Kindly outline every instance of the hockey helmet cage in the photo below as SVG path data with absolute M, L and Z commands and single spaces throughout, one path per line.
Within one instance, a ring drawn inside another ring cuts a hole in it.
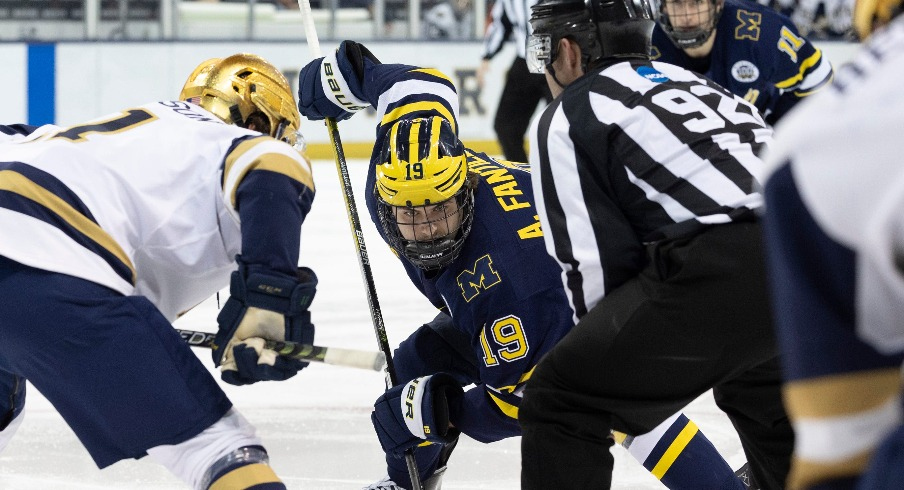
M 676 46 L 682 49 L 694 48 L 702 45 L 710 38 L 718 23 L 724 7 L 724 0 L 659 0 L 659 17 L 658 21 L 662 29 Z M 708 21 L 693 28 L 676 28 L 667 10 L 667 6 L 669 2 L 697 4 L 708 9 L 709 17 Z
M 465 149 L 449 122 L 442 117 L 433 117 L 401 120 L 393 124 L 385 140 L 376 172 L 375 194 L 381 225 L 391 247 L 418 267 L 427 270 L 439 269 L 447 265 L 457 257 L 470 230 L 473 219 L 474 190 L 469 181 Z M 455 198 L 457 227 L 447 236 L 429 240 L 408 240 L 402 235 L 396 214 L 396 208 L 416 208 L 436 205 Z
M 299 150 L 303 150 L 304 141 L 299 132 L 300 116 L 288 81 L 282 73 L 266 60 L 254 54 L 241 53 L 224 58 L 209 59 L 198 65 L 186 81 L 179 96 L 180 100 L 189 101 L 211 112 L 226 123 L 247 127 L 252 115 L 260 113 L 265 117 L 268 127 L 263 132 L 290 144 Z
M 861 40 L 866 38 L 877 28 L 891 21 L 891 19 L 900 13 L 904 7 L 901 0 L 857 0 L 854 5 L 853 20 L 854 28 Z
M 654 19 L 654 11 L 649 0 L 541 0 L 533 6 L 530 21 L 533 33 L 528 43 L 528 64 L 530 69 L 542 73 L 557 57 L 557 45 L 562 38 L 570 38 L 578 44 L 582 53 L 582 66 L 586 71 L 603 58 L 626 56 L 649 56 Z

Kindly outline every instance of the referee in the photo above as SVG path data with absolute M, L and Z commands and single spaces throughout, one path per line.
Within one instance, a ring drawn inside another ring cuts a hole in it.
M 483 88 L 485 76 L 489 69 L 489 62 L 502 48 L 505 41 L 513 36 L 516 48 L 516 56 L 506 75 L 502 94 L 499 100 L 494 122 L 494 129 L 506 160 L 517 162 L 528 162 L 524 147 L 524 139 L 537 105 L 542 101 L 548 103 L 552 98 L 544 77 L 528 72 L 525 59 L 526 43 L 530 33 L 530 8 L 538 0 L 496 0 L 491 12 L 492 20 L 484 37 L 484 55 L 477 74 L 478 84 Z
M 648 54 L 654 20 L 647 0 L 542 0 L 533 7 L 533 36 L 527 56 L 528 66 L 544 72 L 555 99 L 531 130 L 531 164 L 534 190 L 548 252 L 560 263 L 564 283 L 578 323 L 540 362 L 526 388 L 519 415 L 522 426 L 522 487 L 526 489 L 610 488 L 613 463 L 609 430 L 642 435 L 712 387 L 717 405 L 728 415 L 738 433 L 757 484 L 764 489 L 784 488 L 794 436 L 780 398 L 781 376 L 769 307 L 761 232 L 755 211 L 763 204 L 757 188 L 764 164 L 757 156 L 772 135 L 754 106 L 702 76 L 669 64 L 650 62 Z

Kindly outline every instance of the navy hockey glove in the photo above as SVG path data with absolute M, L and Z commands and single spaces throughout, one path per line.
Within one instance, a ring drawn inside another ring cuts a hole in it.
M 298 280 L 258 272 L 248 273 L 245 265 L 239 259 L 239 269 L 231 275 L 230 296 L 217 318 L 219 329 L 214 341 L 213 360 L 216 366 L 220 366 L 222 379 L 229 384 L 242 385 L 267 380 L 284 380 L 293 376 L 308 363 L 278 356 L 274 350 L 264 348 L 264 340 L 287 341 L 310 344 L 314 341 L 314 326 L 310 321 L 309 307 L 316 291 L 317 279 L 313 271 L 307 268 L 298 268 Z
M 398 385 L 388 390 L 376 400 L 371 419 L 384 452 L 401 458 L 406 450 L 426 441 L 438 443 L 447 443 L 453 441 L 461 432 L 450 426 L 450 407 L 456 407 L 461 403 L 463 396 L 463 389 L 452 376 L 444 373 L 438 373 L 433 375 L 417 378 L 404 385 Z
M 343 41 L 335 52 L 306 64 L 299 74 L 299 112 L 310 120 L 319 120 L 330 117 L 339 121 L 351 117 L 354 113 L 370 106 L 369 102 L 363 100 L 364 95 L 363 84 L 365 67 L 381 63 L 365 46 L 353 41 Z

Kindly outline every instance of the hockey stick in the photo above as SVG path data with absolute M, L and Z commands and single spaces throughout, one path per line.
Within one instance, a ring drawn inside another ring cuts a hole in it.
M 381 352 L 376 352 L 320 346 L 290 342 L 268 340 L 264 342 L 266 348 L 274 350 L 281 356 L 297 360 L 314 362 L 377 371 L 381 371 L 385 364 L 385 355 Z M 215 334 L 207 332 L 179 329 L 175 329 L 191 347 L 211 348 L 214 342 Z
M 345 200 L 347 214 L 355 244 L 360 268 L 366 287 L 366 295 L 379 349 L 384 354 L 386 362 L 385 373 L 385 382 L 387 391 L 398 382 L 381 310 L 377 296 L 371 268 L 358 215 L 346 161 L 335 118 L 326 118 L 325 121 L 336 158 L 336 164 Z M 298 0 L 305 31 L 306 39 L 313 58 L 320 58 L 322 54 L 314 23 L 309 0 Z M 413 490 L 423 490 L 414 454 L 414 448 L 405 451 L 405 459 Z

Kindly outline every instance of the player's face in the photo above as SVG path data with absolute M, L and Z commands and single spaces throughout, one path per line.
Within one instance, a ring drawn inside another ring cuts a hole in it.
M 665 0 L 665 10 L 672 27 L 677 30 L 692 30 L 701 28 L 710 24 L 713 14 L 714 6 L 712 0 Z
M 460 209 L 455 198 L 452 198 L 442 202 L 426 206 L 410 207 L 394 207 L 396 222 L 404 239 L 411 241 L 427 242 L 452 236 L 458 231 L 461 221 Z

